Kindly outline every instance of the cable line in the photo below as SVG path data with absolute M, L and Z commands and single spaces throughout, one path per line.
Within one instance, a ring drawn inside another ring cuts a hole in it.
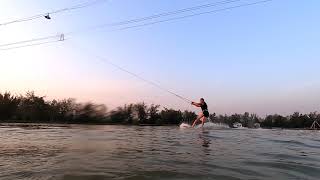
M 100 26 L 116 26 L 123 25 L 140 22 L 143 21 L 150 20 L 162 17 L 169 16 L 170 16 L 187 12 L 199 10 L 200 9 L 209 8 L 221 5 L 233 3 L 241 1 L 242 0 L 228 0 L 226 1 L 221 1 L 213 3 L 210 3 L 202 5 L 192 7 L 178 10 L 174 11 L 166 12 L 149 16 L 140 18 L 123 21 L 119 22 L 102 25 Z
M 156 21 L 148 23 L 141 24 L 132 26 L 129 26 L 113 30 L 109 31 L 111 32 L 125 30 L 135 28 L 152 25 L 166 22 L 171 21 L 182 19 L 184 19 L 196 16 L 200 16 L 200 15 L 216 13 L 223 11 L 239 8 L 247 6 L 251 6 L 254 5 L 269 2 L 274 0 L 262 0 L 264 1 L 260 1 L 252 3 L 248 3 L 235 6 L 228 7 L 210 11 L 202 12 L 188 15 L 172 18 L 167 19 L 163 20 Z
M 47 41 L 38 43 L 34 43 L 20 46 L 17 46 L 9 48 L 3 48 L 1 49 L 0 47 L 0 51 L 10 50 L 14 49 L 18 49 L 26 47 L 37 46 L 46 44 L 50 44 L 60 42 L 67 40 L 65 39 L 63 40 L 59 40 Z
M 63 12 L 75 10 L 84 8 L 95 5 L 99 3 L 106 2 L 106 0 L 96 0 L 92 2 L 89 1 L 84 3 L 83 3 L 70 7 L 57 10 L 41 14 L 39 14 L 32 16 L 15 20 L 2 23 L 0 23 L 0 27 L 3 26 L 9 25 L 11 24 L 18 23 L 35 20 L 35 19 L 44 18 L 51 19 L 49 15 L 54 14 L 62 13 Z
M 49 39 L 55 39 L 61 36 L 61 34 L 57 35 L 51 36 L 48 36 L 40 38 L 38 38 L 27 40 L 17 42 L 5 44 L 0 45 L 0 47 L 9 46 L 20 44 L 23 44 L 31 42 L 41 41 Z
M 174 92 L 163 87 L 159 84 L 153 81 L 146 79 L 143 77 L 124 68 L 101 56 L 95 55 L 91 53 L 90 53 L 85 49 L 81 48 L 78 46 L 73 45 L 73 47 L 77 47 L 81 52 L 87 52 L 87 54 L 94 56 L 94 57 L 102 62 L 106 63 L 128 74 L 155 87 L 172 95 L 184 101 L 189 104 L 192 102 L 192 101 L 187 98 L 184 97 Z
M 246 3 L 229 7 L 202 12 L 195 13 L 183 16 L 176 17 L 150 22 L 145 23 L 141 24 L 137 24 L 137 22 L 133 20 L 119 22 L 118 24 L 122 24 L 120 25 L 114 25 L 118 23 L 115 23 L 111 26 L 121 26 L 125 22 L 131 22 L 126 24 L 136 24 L 138 25 L 127 26 L 112 30 L 109 30 L 109 32 L 120 31 L 135 28 L 146 26 L 150 26 L 150 25 L 162 23 L 170 21 L 178 20 L 207 14 L 211 14 L 220 12 L 234 9 L 249 6 L 260 4 L 272 1 L 274 0 L 264 0 L 262 1 L 258 1 L 251 3 Z M 41 40 L 45 40 L 60 37 L 59 36 L 55 35 L 57 36 L 50 36 L 34 39 L 23 41 L 7 44 L 0 45 L 0 47 L 27 43 Z M 89 29 L 85 31 L 71 32 L 64 34 L 66 36 L 70 36 L 77 33 L 81 33 L 93 30 L 99 29 L 103 29 L 107 26 L 105 25 L 100 25 L 102 26 L 97 26 L 93 28 Z M 144 22 L 141 20 L 145 18 L 139 18 L 141 21 L 138 22 Z M 220 1 L 223 2 L 227 2 L 225 1 Z M 152 17 L 154 16 L 150 16 L 148 17 Z M 178 11 L 173 11 L 176 12 Z
M 81 31 L 71 32 L 66 33 L 65 35 L 69 35 L 81 33 L 94 30 L 95 29 L 102 29 L 108 27 L 122 26 L 125 25 L 130 24 L 134 24 L 140 22 L 146 21 L 166 16 L 170 16 L 187 12 L 216 6 L 240 1 L 242 0 L 226 0 L 228 1 L 223 1 L 201 5 L 183 9 L 178 10 L 174 11 L 157 14 L 154 15 L 141 18 L 133 19 L 125 21 L 116 22 L 116 23 L 97 25 L 99 26 L 91 27 Z M 22 44 L 35 41 L 51 39 L 58 37 L 56 36 L 47 36 L 40 38 L 27 40 L 18 42 L 0 45 L 0 47 L 7 46 L 15 45 L 18 44 Z
M 241 0 L 226 0 L 222 1 L 196 6 L 191 7 L 183 9 L 156 14 L 150 16 L 139 18 L 128 20 L 112 23 L 107 24 L 103 24 L 96 26 L 90 27 L 86 29 L 80 31 L 70 32 L 66 33 L 66 35 L 77 34 L 81 33 L 95 30 L 100 29 L 110 28 L 114 27 L 127 25 L 130 24 L 136 24 L 141 22 L 148 21 L 155 19 L 159 19 L 163 17 L 172 16 L 189 12 L 198 11 L 202 9 L 210 8 L 214 7 L 233 3 L 243 1 Z M 119 28 L 120 30 L 123 29 L 127 29 L 125 28 Z M 116 32 L 118 30 L 117 28 Z

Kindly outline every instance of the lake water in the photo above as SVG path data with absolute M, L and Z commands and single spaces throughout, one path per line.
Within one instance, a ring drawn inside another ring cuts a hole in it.
M 127 179 L 133 180 L 154 179 L 219 179 L 316 179 L 320 179 L 320 131 L 288 130 L 260 130 L 246 129 L 242 130 L 224 129 L 219 130 L 213 129 L 180 129 L 176 127 L 149 127 L 127 126 L 96 126 L 74 125 L 72 126 L 41 126 L 23 127 L 1 126 L 0 131 L 0 180 L 17 180 L 21 179 L 40 180 L 53 180 L 57 179 L 74 180 Z

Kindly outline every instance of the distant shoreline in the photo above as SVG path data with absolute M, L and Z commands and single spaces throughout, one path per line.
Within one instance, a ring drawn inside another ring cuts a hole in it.
M 122 124 L 102 123 L 48 123 L 38 122 L 40 123 L 34 122 L 4 122 L 0 123 L 0 128 L 7 127 L 13 127 L 26 128 L 37 129 L 41 129 L 44 127 L 59 127 L 64 128 L 62 127 L 68 128 L 72 126 L 86 125 L 89 126 L 106 126 L 104 125 L 111 126 L 126 126 L 131 127 L 129 126 L 134 126 L 139 127 L 137 126 L 150 127 L 159 127 L 172 126 L 176 126 L 178 125 L 168 124 L 164 125 L 148 124 L 140 124 L 136 125 L 130 124 Z M 261 128 L 259 129 L 279 130 L 314 130 L 319 131 L 320 129 L 320 128 L 316 129 L 306 128 Z M 257 129 L 255 128 L 247 128 L 250 129 Z M 232 129 L 238 129 L 236 128 L 229 128 Z
M 135 125 L 133 124 L 124 124 L 106 123 L 55 123 L 37 122 L 1 122 L 0 125 L 0 127 L 10 126 L 23 127 L 40 126 L 44 126 L 61 127 L 65 127 L 75 125 L 88 125 L 97 126 L 102 125 L 119 126 L 157 126 L 178 126 L 175 124 L 158 124 L 160 125 L 154 124 L 139 124 Z
M 36 124 L 67 124 L 102 125 L 125 125 L 148 126 L 177 126 L 183 122 L 188 122 L 189 124 L 195 120 L 198 116 L 194 111 L 166 108 L 156 104 L 146 104 L 145 102 L 125 104 L 109 111 L 105 104 L 85 103 L 78 103 L 75 99 L 51 100 L 46 100 L 44 96 L 38 96 L 33 92 L 28 92 L 24 95 L 13 95 L 9 92 L 3 93 L 0 92 L 0 123 Z M 259 127 L 269 129 L 275 128 L 290 129 L 318 129 L 320 128 L 320 114 L 317 112 L 311 112 L 307 114 L 302 114 L 298 112 L 285 116 L 277 114 L 269 115 L 263 118 L 254 113 L 245 112 L 242 114 L 237 113 L 230 115 L 220 115 L 213 113 L 208 115 L 212 122 L 227 124 L 230 128 L 238 123 L 242 127 L 252 128 Z

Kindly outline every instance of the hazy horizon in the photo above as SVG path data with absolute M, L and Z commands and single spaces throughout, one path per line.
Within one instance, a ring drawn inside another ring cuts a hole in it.
M 149 80 L 157 82 L 163 87 L 195 101 L 202 97 L 206 99 L 211 113 L 225 114 L 249 112 L 256 113 L 262 116 L 275 113 L 287 115 L 296 111 L 303 113 L 320 111 L 320 83 L 319 58 L 320 26 L 318 20 L 320 16 L 320 1 L 312 0 L 307 2 L 283 0 L 274 0 L 262 4 L 158 24 L 115 32 L 99 30 L 68 37 L 66 41 L 48 45 L 29 47 L 7 51 L 0 51 L 0 92 L 11 92 L 23 95 L 26 91 L 34 91 L 38 95 L 45 95 L 50 99 L 74 98 L 81 102 L 92 102 L 106 104 L 109 110 L 128 103 L 144 102 L 150 104 L 159 104 L 166 107 L 187 110 L 197 110 L 188 104 L 173 96 L 94 58 L 94 55 L 102 56 L 123 67 Z M 101 24 L 117 22 L 219 1 L 200 0 L 185 1 L 181 0 L 171 1 L 167 0 L 149 1 L 145 0 L 135 1 L 124 0 L 122 1 L 110 1 L 83 9 L 53 15 L 51 20 L 42 19 L 0 27 L 0 45 L 25 40 L 75 31 Z M 2 0 L 0 4 L 0 23 L 16 19 L 75 5 L 87 1 L 75 0 L 34 1 Z M 243 2 L 257 2 L 252 0 L 243 0 Z M 82 48 L 91 53 L 82 52 Z

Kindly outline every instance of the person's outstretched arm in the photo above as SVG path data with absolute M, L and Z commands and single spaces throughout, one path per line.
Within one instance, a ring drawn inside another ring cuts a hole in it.
M 201 107 L 201 103 L 197 103 L 193 102 L 191 104 L 197 107 Z

